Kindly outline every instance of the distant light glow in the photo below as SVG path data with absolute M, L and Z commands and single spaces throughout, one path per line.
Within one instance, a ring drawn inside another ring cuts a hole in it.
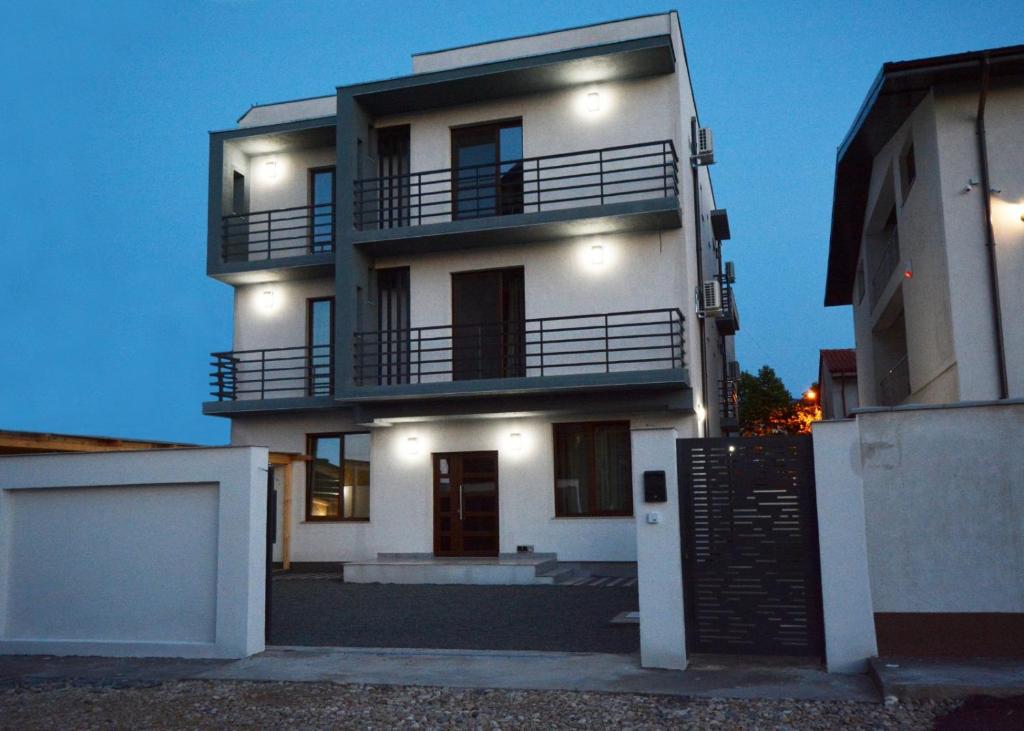
M 807 400 L 812 401 L 817 398 L 817 392 L 813 389 L 808 389 L 804 395 Z

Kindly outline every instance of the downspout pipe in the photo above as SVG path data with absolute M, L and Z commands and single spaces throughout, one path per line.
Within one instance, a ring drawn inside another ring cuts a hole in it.
M 695 157 L 697 153 L 697 136 L 698 124 L 697 119 L 694 115 L 691 119 L 691 151 L 690 166 L 691 170 L 694 204 L 694 210 L 696 265 L 698 284 L 698 291 L 702 293 L 703 283 L 703 259 L 701 217 L 701 207 L 699 181 L 699 167 L 695 162 Z M 705 417 L 701 426 L 701 435 L 707 438 L 710 407 L 708 400 L 706 344 L 705 335 L 705 317 L 697 317 L 699 354 L 701 361 L 701 401 L 705 410 Z
M 981 172 L 981 182 L 984 204 L 984 228 L 986 235 L 986 247 L 990 285 L 992 317 L 996 348 L 999 394 L 1001 400 L 1007 399 L 1009 395 L 1005 348 L 1003 330 L 996 246 L 992 218 L 990 172 L 985 123 L 985 112 L 990 79 L 990 63 L 988 54 L 984 54 L 980 62 L 981 84 L 976 121 L 976 129 Z

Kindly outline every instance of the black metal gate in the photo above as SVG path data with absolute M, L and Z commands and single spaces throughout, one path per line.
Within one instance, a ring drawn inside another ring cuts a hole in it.
M 686 614 L 687 642 L 690 652 L 772 655 L 821 656 L 823 648 L 823 635 L 812 441 L 808 435 L 756 438 L 680 439 L 677 444 Z

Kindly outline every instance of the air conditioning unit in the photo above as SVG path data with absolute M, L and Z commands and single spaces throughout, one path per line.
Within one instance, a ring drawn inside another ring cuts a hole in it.
M 693 158 L 694 164 L 699 166 L 714 164 L 713 136 L 711 129 L 703 127 L 697 130 L 696 147 L 696 153 Z
M 722 294 L 721 285 L 718 280 L 708 280 L 703 283 L 701 291 L 701 308 L 702 314 L 706 316 L 719 314 L 722 310 Z
M 724 265 L 724 272 L 727 283 L 731 284 L 735 283 L 735 264 L 731 261 L 726 261 Z

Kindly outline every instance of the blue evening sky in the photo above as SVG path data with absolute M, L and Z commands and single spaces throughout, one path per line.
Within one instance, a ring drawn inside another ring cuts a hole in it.
M 200 415 L 207 394 L 208 354 L 231 344 L 231 288 L 205 277 L 208 130 L 229 128 L 250 104 L 333 93 L 336 85 L 409 73 L 411 53 L 671 9 L 663 2 L 592 0 L 585 2 L 240 2 L 2 2 L 6 31 L 0 49 L 0 247 L 0 428 L 220 443 L 228 439 L 228 421 Z M 883 62 L 1024 42 L 1019 0 L 968 4 L 958 1 L 704 2 L 679 4 L 702 124 L 714 128 L 717 159 L 713 177 L 718 203 L 729 210 L 733 237 L 725 256 L 736 261 L 743 328 L 736 339 L 744 368 L 772 364 L 795 393 L 815 379 L 819 348 L 853 345 L 849 310 L 822 307 L 835 151 Z

